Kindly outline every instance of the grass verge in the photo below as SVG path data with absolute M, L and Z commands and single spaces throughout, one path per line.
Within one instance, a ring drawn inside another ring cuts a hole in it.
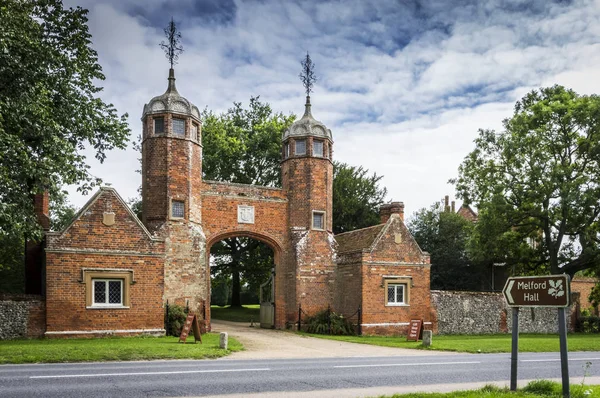
M 391 337 L 379 336 L 335 336 L 311 334 L 309 336 L 334 340 L 391 347 L 436 350 L 475 353 L 509 353 L 511 349 L 511 334 L 493 335 L 434 335 L 432 347 L 424 348 L 420 342 L 406 341 L 406 337 L 402 336 Z M 557 334 L 520 334 L 519 339 L 519 352 L 559 352 L 559 339 Z M 586 334 L 568 334 L 568 341 L 569 351 L 598 351 L 600 347 L 600 335 Z
M 228 355 L 231 352 L 243 350 L 243 345 L 233 338 L 229 336 L 228 345 L 228 350 L 219 349 L 219 334 L 213 333 L 207 333 L 202 336 L 202 343 L 194 344 L 193 335 L 189 337 L 186 344 L 178 343 L 178 337 L 111 337 L 95 339 L 40 339 L 0 341 L 0 364 L 45 363 L 111 361 L 154 360 L 161 359 L 199 359 L 216 358 Z
M 214 319 L 238 322 L 245 322 L 250 323 L 252 319 L 255 323 L 259 323 L 260 318 L 260 307 L 259 303 L 254 305 L 243 305 L 242 307 L 220 306 L 211 306 L 211 318 Z
M 478 390 L 459 391 L 448 393 L 422 393 L 396 394 L 392 396 L 381 396 L 377 398 L 478 398 L 482 397 L 491 398 L 529 398 L 533 397 L 562 398 L 562 386 L 558 383 L 545 380 L 532 381 L 525 387 L 515 392 L 511 392 L 506 388 L 501 388 L 491 385 Z M 571 385 L 571 398 L 600 398 L 600 385 L 583 386 L 581 385 Z

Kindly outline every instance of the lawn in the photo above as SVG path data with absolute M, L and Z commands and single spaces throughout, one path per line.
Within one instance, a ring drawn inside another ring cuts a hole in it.
M 562 398 L 562 388 L 559 383 L 543 380 L 531 382 L 525 387 L 516 392 L 512 392 L 505 388 L 501 388 L 493 386 L 487 386 L 478 390 L 460 391 L 448 393 L 422 393 L 396 394 L 392 396 L 381 396 L 378 398 L 478 398 L 482 397 L 491 398 L 529 398 L 533 397 Z M 571 385 L 571 398 L 600 398 L 600 385 Z
M 93 339 L 40 339 L 0 341 L 0 364 L 76 362 L 142 360 L 171 359 L 197 359 L 216 358 L 228 355 L 230 352 L 243 350 L 243 346 L 235 338 L 229 337 L 228 344 L 228 350 L 219 349 L 219 334 L 213 333 L 202 334 L 202 343 L 193 344 L 193 335 L 189 337 L 186 344 L 178 343 L 178 337 L 113 337 Z
M 507 353 L 511 351 L 511 334 L 493 335 L 434 335 L 432 347 L 424 348 L 420 342 L 407 342 L 405 336 L 388 337 L 378 336 L 334 336 L 310 334 L 310 336 L 328 339 L 390 347 L 437 350 L 476 353 Z M 519 352 L 559 352 L 559 340 L 558 335 L 550 334 L 520 334 L 519 339 Z M 600 334 L 568 334 L 568 345 L 569 351 L 600 351 Z
M 237 322 L 245 322 L 250 323 L 252 319 L 255 323 L 259 323 L 260 307 L 259 303 L 252 305 L 243 305 L 242 307 L 218 306 L 211 306 L 211 318 L 214 319 L 230 321 Z

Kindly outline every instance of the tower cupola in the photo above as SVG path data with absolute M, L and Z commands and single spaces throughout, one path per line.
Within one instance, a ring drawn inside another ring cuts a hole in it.
M 164 94 L 152 98 L 143 108 L 142 120 L 145 120 L 148 115 L 170 113 L 174 113 L 186 117 L 190 117 L 200 123 L 200 113 L 197 107 L 178 93 L 175 82 L 174 70 L 172 67 L 169 71 L 168 86 Z

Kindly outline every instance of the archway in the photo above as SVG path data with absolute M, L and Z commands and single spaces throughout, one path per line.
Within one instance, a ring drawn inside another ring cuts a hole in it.
M 245 322 L 254 322 L 265 328 L 271 328 L 275 326 L 276 289 L 275 276 L 281 253 L 281 245 L 270 237 L 247 231 L 235 231 L 221 234 L 210 239 L 206 250 L 209 273 L 208 277 L 210 294 L 209 303 L 211 310 L 211 318 Z

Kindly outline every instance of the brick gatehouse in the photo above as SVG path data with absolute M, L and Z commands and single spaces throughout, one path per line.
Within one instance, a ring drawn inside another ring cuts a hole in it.
M 202 126 L 198 108 L 180 95 L 176 89 L 174 73 L 171 68 L 166 92 L 150 101 L 143 109 L 142 160 L 142 220 L 138 220 L 113 188 L 101 188 L 78 213 L 70 225 L 60 232 L 47 232 L 45 243 L 45 261 L 32 262 L 29 269 L 30 276 L 41 270 L 46 300 L 46 336 L 164 333 L 163 316 L 165 302 L 189 305 L 191 309 L 205 315 L 210 328 L 210 278 L 209 259 L 211 245 L 226 238 L 245 236 L 265 242 L 273 249 L 275 265 L 274 290 L 274 327 L 283 328 L 296 325 L 299 304 L 309 314 L 328 307 L 343 313 L 353 312 L 362 306 L 362 331 L 366 334 L 405 334 L 410 319 L 423 319 L 427 328 L 433 328 L 434 318 L 431 313 L 429 282 L 429 255 L 421 251 L 403 223 L 403 203 L 395 202 L 382 207 L 380 225 L 333 236 L 332 228 L 333 141 L 331 131 L 312 116 L 309 96 L 306 102 L 304 115 L 284 133 L 281 145 L 282 189 L 202 180 Z M 47 215 L 47 201 L 41 201 L 40 216 Z

